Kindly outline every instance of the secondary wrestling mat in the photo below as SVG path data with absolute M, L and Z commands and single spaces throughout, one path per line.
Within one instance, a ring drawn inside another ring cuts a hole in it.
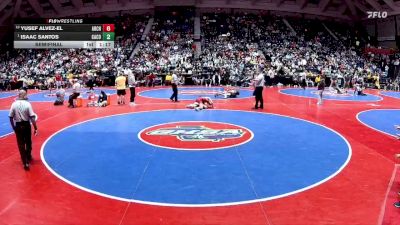
M 392 91 L 380 91 L 380 94 L 384 96 L 390 97 L 398 99 L 400 99 L 400 92 Z
M 29 90 L 28 93 L 28 97 L 30 102 L 54 102 L 56 99 L 56 90 L 52 90 L 51 92 L 49 91 L 44 91 L 36 93 L 29 94 Z M 96 88 L 94 91 L 96 95 L 99 95 L 102 90 L 107 94 L 109 95 L 116 94 L 116 90 L 114 89 L 103 89 Z M 80 94 L 81 92 L 80 96 L 85 99 L 87 99 L 89 94 L 89 89 L 84 88 L 86 89 L 81 89 Z M 72 94 L 72 89 L 66 89 L 65 95 L 65 99 L 68 100 L 68 96 Z
M 220 96 L 215 95 L 224 91 L 224 87 L 212 87 L 208 88 L 204 87 L 178 87 L 178 100 L 194 100 L 199 97 L 209 97 L 213 99 L 224 99 Z M 163 99 L 169 99 L 172 94 L 172 88 L 160 88 L 156 89 L 152 89 L 144 91 L 138 93 L 139 96 L 150 98 Z M 247 89 L 239 89 L 239 95 L 235 98 L 229 98 L 232 99 L 240 99 L 252 97 L 253 93 L 253 90 Z
M 14 96 L 16 97 L 17 96 L 17 92 L 0 92 L 0 99 L 7 98 Z
M 378 101 L 382 100 L 382 97 L 376 95 L 368 94 L 364 96 L 356 95 L 354 95 L 353 91 L 348 92 L 348 93 L 339 94 L 332 92 L 327 89 L 325 89 L 323 93 L 323 99 L 329 100 L 348 101 L 354 101 L 371 102 Z M 287 89 L 283 89 L 279 91 L 280 93 L 299 97 L 312 98 L 317 99 L 318 97 L 318 90 L 314 88 L 308 88 L 304 90 L 300 88 L 289 88 Z
M 12 133 L 13 132 L 12 128 L 10 124 L 9 115 L 9 110 L 0 110 L 0 138 Z
M 361 112 L 357 115 L 358 120 L 363 124 L 377 131 L 387 134 L 387 135 L 396 136 L 397 133 L 400 133 L 400 130 L 395 130 L 395 125 L 400 125 L 400 110 L 398 109 L 377 109 L 373 110 L 369 110 Z

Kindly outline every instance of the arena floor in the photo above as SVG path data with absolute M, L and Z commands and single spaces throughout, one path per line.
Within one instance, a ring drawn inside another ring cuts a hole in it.
M 0 93 L 0 194 L 0 224 L 163 224 L 184 225 L 199 224 L 254 225 L 258 224 L 281 225 L 299 224 L 304 225 L 325 224 L 346 225 L 399 224 L 400 210 L 393 206 L 400 188 L 400 171 L 393 154 L 399 153 L 400 141 L 396 140 L 394 125 L 400 123 L 400 93 L 369 90 L 367 96 L 337 95 L 327 93 L 324 105 L 316 105 L 316 90 L 264 88 L 264 110 L 252 110 L 254 103 L 251 89 L 242 89 L 238 99 L 215 99 L 214 94 L 223 88 L 180 87 L 180 103 L 169 102 L 170 88 L 137 88 L 136 106 L 116 104 L 115 89 L 105 88 L 106 92 L 112 95 L 110 106 L 104 108 L 86 107 L 70 109 L 65 106 L 52 106 L 53 96 L 45 92 L 29 91 L 29 97 L 38 116 L 39 135 L 33 137 L 33 161 L 30 172 L 23 171 L 14 135 L 9 125 L 7 114 L 16 93 Z M 215 109 L 196 111 L 184 108 L 200 95 L 214 98 Z

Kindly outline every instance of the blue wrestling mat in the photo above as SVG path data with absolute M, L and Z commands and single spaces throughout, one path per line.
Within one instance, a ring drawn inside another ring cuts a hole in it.
M 392 91 L 380 91 L 380 93 L 381 95 L 390 97 L 400 99 L 400 92 Z
M 369 110 L 361 112 L 357 115 L 357 119 L 362 123 L 367 126 L 377 131 L 393 136 L 400 132 L 393 127 L 396 125 L 400 125 L 400 109 L 392 109 L 394 110 L 386 109 L 376 109 L 374 110 Z
M 38 92 L 40 93 L 29 94 L 29 89 L 28 91 L 28 98 L 30 102 L 54 102 L 56 99 L 56 95 L 55 97 L 56 90 L 52 90 L 51 94 L 49 91 Z M 107 94 L 112 95 L 112 94 L 116 94 L 116 90 L 113 89 L 94 89 L 96 95 L 99 95 L 101 91 L 102 90 Z M 89 98 L 88 97 L 88 93 L 86 92 L 90 89 L 81 89 L 81 94 L 80 96 L 85 99 Z M 72 94 L 72 90 L 70 89 L 66 89 L 65 96 L 65 100 L 68 101 L 68 97 Z
M 209 97 L 213 99 L 224 99 L 221 96 L 215 97 L 215 93 L 216 94 L 223 91 L 225 89 L 222 87 L 212 87 L 208 88 L 202 87 L 204 88 L 198 87 L 178 87 L 178 100 L 194 100 L 201 96 L 202 97 Z M 139 97 L 140 96 L 151 98 L 164 99 L 169 99 L 172 94 L 172 88 L 163 88 L 159 89 L 155 89 L 143 91 L 138 93 Z M 239 89 L 240 95 L 235 98 L 229 98 L 232 99 L 248 98 L 253 96 L 253 90 L 247 89 Z
M 0 92 L 0 99 L 12 97 L 12 96 L 17 97 L 17 92 L 13 93 L 14 92 Z
M 106 197 L 120 200 L 159 205 L 186 206 L 207 206 L 230 205 L 261 201 L 283 197 L 309 189 L 327 181 L 340 172 L 347 164 L 351 156 L 351 148 L 347 141 L 337 133 L 321 125 L 294 118 L 271 114 L 242 111 L 218 110 L 206 110 L 199 112 L 191 110 L 161 110 L 117 115 L 91 120 L 65 128 L 51 136 L 42 147 L 41 153 L 42 159 L 48 169 L 59 178 L 72 185 L 83 190 Z
M 374 95 L 368 94 L 365 96 L 354 95 L 352 90 L 348 93 L 342 94 L 336 94 L 326 89 L 323 93 L 323 99 L 329 100 L 350 101 L 366 101 L 364 102 L 378 101 L 382 100 L 382 97 Z M 313 88 L 308 88 L 304 90 L 300 88 L 291 88 L 289 89 L 284 89 L 279 91 L 280 93 L 299 97 L 302 97 L 318 99 L 318 93 L 317 89 Z
M 13 133 L 12 127 L 11 127 L 9 119 L 9 110 L 0 110 L 0 138 L 12 133 Z

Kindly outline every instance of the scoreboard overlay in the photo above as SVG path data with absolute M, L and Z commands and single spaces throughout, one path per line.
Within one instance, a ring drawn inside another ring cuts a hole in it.
M 115 32 L 115 25 L 109 21 L 105 21 L 101 19 L 91 19 L 87 18 L 85 19 L 40 19 L 20 20 L 15 22 L 14 41 L 14 48 L 18 49 L 63 48 L 114 48 Z

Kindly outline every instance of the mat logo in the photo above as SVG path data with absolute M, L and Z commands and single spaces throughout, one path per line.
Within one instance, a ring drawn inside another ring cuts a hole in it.
M 178 126 L 174 127 L 162 128 L 145 133 L 148 135 L 174 136 L 176 136 L 179 140 L 184 141 L 205 141 L 218 142 L 222 141 L 226 139 L 238 138 L 242 137 L 246 132 L 241 129 L 215 129 L 209 128 L 205 126 Z
M 176 150 L 214 150 L 233 147 L 244 144 L 252 140 L 253 136 L 253 132 L 245 127 L 223 122 L 207 121 L 180 121 L 176 122 L 173 122 L 161 124 L 145 128 L 138 133 L 138 138 L 142 141 L 153 146 Z

